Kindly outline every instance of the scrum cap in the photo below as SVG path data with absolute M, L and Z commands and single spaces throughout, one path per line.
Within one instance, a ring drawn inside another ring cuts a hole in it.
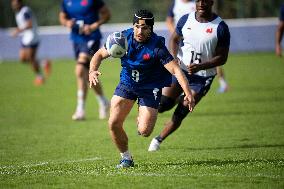
M 139 20 L 145 20 L 145 23 L 153 28 L 154 22 L 154 17 L 152 13 L 150 11 L 146 10 L 139 10 L 134 14 L 133 21 L 133 26 L 134 24 L 139 22 Z

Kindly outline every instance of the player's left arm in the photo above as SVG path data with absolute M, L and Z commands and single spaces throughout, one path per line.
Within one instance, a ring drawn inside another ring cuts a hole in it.
M 195 102 L 187 79 L 176 60 L 174 60 L 172 56 L 169 52 L 165 46 L 160 47 L 157 52 L 157 57 L 158 59 L 170 73 L 176 77 L 183 90 L 185 94 L 185 96 L 184 100 L 188 102 L 189 110 L 192 111 L 195 105 Z
M 188 102 L 188 104 L 190 112 L 194 110 L 193 109 L 195 105 L 195 101 L 190 89 L 188 81 L 186 77 L 180 67 L 176 61 L 177 60 L 173 60 L 163 66 L 170 72 L 170 73 L 176 77 L 185 94 L 184 100 Z
M 228 26 L 224 23 L 226 22 L 221 22 L 218 28 L 218 32 L 217 34 L 218 40 L 217 45 L 214 52 L 213 56 L 210 60 L 196 64 L 190 64 L 190 66 L 188 68 L 189 73 L 191 74 L 199 71 L 202 70 L 208 69 L 223 65 L 226 63 L 228 57 L 230 42 L 230 34 Z
M 90 25 L 85 25 L 84 28 L 84 33 L 88 35 L 93 31 L 95 31 L 97 29 L 103 24 L 107 22 L 108 22 L 111 17 L 111 13 L 108 7 L 101 1 L 97 1 L 99 8 L 100 6 L 99 11 L 99 20 L 95 22 Z

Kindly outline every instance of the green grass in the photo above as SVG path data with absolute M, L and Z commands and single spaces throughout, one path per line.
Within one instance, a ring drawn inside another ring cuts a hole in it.
M 163 127 L 163 123 L 169 119 L 172 111 L 160 115 L 153 133 L 148 139 L 136 135 L 136 122 L 137 108 L 133 109 L 124 125 L 129 137 L 129 147 L 135 159 L 136 167 L 128 170 L 116 170 L 115 166 L 120 158 L 119 153 L 112 143 L 108 132 L 107 121 L 98 120 L 98 107 L 94 93 L 89 93 L 87 104 L 87 120 L 83 122 L 75 122 L 70 119 L 76 105 L 76 90 L 74 72 L 74 62 L 70 60 L 55 60 L 52 75 L 43 87 L 34 87 L 32 83 L 33 75 L 29 67 L 18 63 L 6 63 L 0 64 L 0 166 L 0 188 L 156 188 L 284 188 L 284 59 L 277 58 L 271 53 L 230 55 L 228 62 L 225 66 L 226 76 L 231 87 L 229 92 L 225 94 L 219 94 L 215 92 L 218 86 L 217 78 L 213 84 L 212 89 L 196 108 L 194 112 L 184 120 L 181 128 L 172 135 L 163 143 L 159 152 L 149 153 L 147 149 L 152 137 L 156 136 Z M 115 59 L 102 63 L 101 70 L 103 74 L 101 77 L 107 97 L 111 97 L 118 81 L 120 66 Z

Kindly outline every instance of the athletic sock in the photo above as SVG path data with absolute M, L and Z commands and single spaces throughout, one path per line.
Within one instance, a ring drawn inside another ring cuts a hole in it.
M 37 72 L 36 77 L 42 79 L 44 78 L 42 74 L 43 73 L 38 73 Z
M 77 93 L 77 106 L 76 111 L 83 111 L 84 110 L 85 102 L 83 96 L 84 98 L 84 94 L 83 90 L 78 90 Z
M 219 78 L 219 83 L 222 88 L 225 88 L 227 85 L 227 83 L 224 78 Z
M 120 153 L 120 154 L 122 158 L 122 159 L 131 160 L 132 160 L 132 157 L 129 151 L 125 151 L 127 152 Z
M 96 97 L 98 102 L 100 106 L 104 106 L 107 105 L 108 101 L 105 97 L 104 95 L 97 95 Z
M 160 143 L 164 140 L 159 136 L 161 135 L 159 135 L 154 138 Z

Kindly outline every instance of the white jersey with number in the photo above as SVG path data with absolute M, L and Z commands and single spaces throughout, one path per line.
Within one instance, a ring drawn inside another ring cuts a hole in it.
M 16 13 L 16 22 L 19 29 L 24 29 L 27 25 L 27 17 L 32 20 L 32 28 L 26 29 L 22 32 L 22 41 L 23 45 L 31 45 L 35 44 L 39 42 L 39 38 L 37 30 L 37 22 L 35 17 L 32 11 L 29 7 L 25 6 L 23 6 L 20 10 L 20 11 Z
M 195 15 L 195 11 L 194 13 L 189 14 L 187 19 L 181 29 L 182 34 L 183 38 L 183 44 L 179 50 L 177 57 L 181 60 L 181 67 L 183 70 L 187 70 L 187 66 L 193 63 L 199 64 L 199 63 L 208 61 L 213 58 L 218 41 L 217 30 L 218 26 L 222 20 L 218 15 L 215 19 L 210 22 L 205 23 L 201 23 L 196 20 Z M 216 75 L 216 68 L 212 68 L 210 69 L 202 70 L 194 74 L 206 77 Z
M 172 10 L 174 17 L 173 16 L 175 24 L 177 24 L 178 21 L 183 15 L 188 14 L 192 12 L 195 12 L 196 8 L 196 6 L 195 1 L 188 1 L 186 2 L 182 0 L 175 0 L 174 5 L 172 8 L 174 10 Z

